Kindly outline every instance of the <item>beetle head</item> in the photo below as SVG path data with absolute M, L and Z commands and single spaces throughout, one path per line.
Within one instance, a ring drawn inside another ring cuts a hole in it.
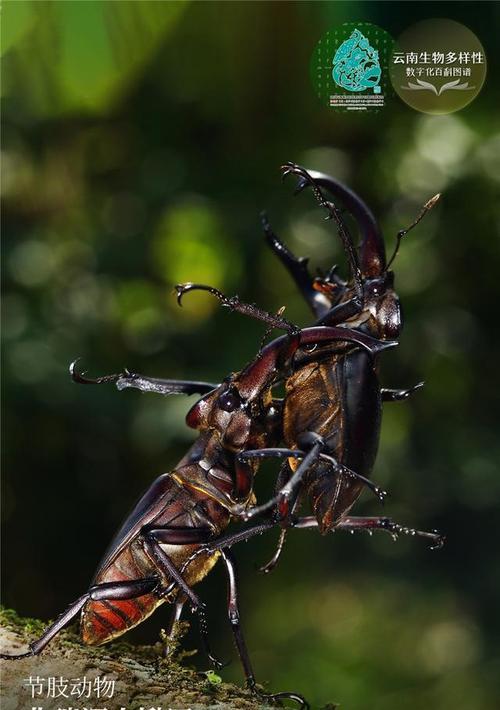
M 364 288 L 364 306 L 361 317 L 367 325 L 367 329 L 372 336 L 383 340 L 395 340 L 399 335 L 402 328 L 402 312 L 399 298 L 394 289 L 394 276 L 392 271 L 388 271 L 377 277 L 369 279 L 363 282 Z
M 345 322 L 351 327 L 360 327 L 374 337 L 384 340 L 396 339 L 402 329 L 402 315 L 399 299 L 394 289 L 394 274 L 389 269 L 395 254 L 387 264 L 384 240 L 378 223 L 370 209 L 358 195 L 332 177 L 312 171 L 304 171 L 310 178 L 309 184 L 327 190 L 336 198 L 340 199 L 356 221 L 361 237 L 359 247 L 355 247 L 347 225 L 344 221 L 341 214 L 337 214 L 337 221 L 351 269 L 351 280 L 347 283 L 343 282 L 336 273 L 336 268 L 332 269 L 326 278 L 316 280 L 314 287 L 326 294 L 334 307 L 355 298 L 363 300 L 363 311 Z
M 226 378 L 220 386 L 196 402 L 187 415 L 186 420 L 188 426 L 203 431 L 210 430 L 218 432 L 223 446 L 234 452 L 239 452 L 245 449 L 263 447 L 266 442 L 266 438 L 272 434 L 281 420 L 277 412 L 278 405 L 272 397 L 271 389 L 275 378 L 275 367 L 269 362 L 263 364 L 261 355 L 242 371 Z

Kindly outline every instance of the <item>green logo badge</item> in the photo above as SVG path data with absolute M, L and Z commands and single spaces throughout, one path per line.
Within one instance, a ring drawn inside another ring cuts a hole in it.
M 344 41 L 337 50 L 333 59 L 333 66 L 332 77 L 337 85 L 349 91 L 358 92 L 373 89 L 374 93 L 380 93 L 380 86 L 381 70 L 378 58 L 378 51 L 374 50 L 365 36 L 359 30 L 355 28 L 348 40 Z
M 389 77 L 389 67 L 394 41 L 386 31 L 379 27 L 370 23 L 361 22 L 357 23 L 350 22 L 331 29 L 320 39 L 312 55 L 310 67 L 312 82 L 318 97 L 325 105 L 338 111 L 377 111 L 384 107 L 388 96 L 392 96 L 392 89 Z

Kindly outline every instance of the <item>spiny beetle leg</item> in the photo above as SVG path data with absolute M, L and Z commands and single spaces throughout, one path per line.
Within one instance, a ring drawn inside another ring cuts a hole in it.
M 259 348 L 259 354 L 260 354 L 265 346 L 266 341 L 272 332 L 273 328 L 273 326 L 268 326 L 263 336 L 262 336 Z M 281 317 L 283 314 L 286 308 L 287 307 L 283 306 L 278 309 L 276 316 Z
M 184 605 L 187 597 L 183 596 L 174 603 L 174 609 L 171 614 L 169 622 L 165 631 L 165 635 L 162 656 L 167 659 L 172 653 L 172 641 L 173 641 L 176 629 L 176 625 L 180 622 Z
M 97 378 L 89 378 L 85 376 L 85 372 L 79 372 L 76 366 L 79 358 L 70 364 L 69 369 L 73 381 L 82 384 L 95 384 L 114 383 L 119 391 L 128 388 L 135 388 L 145 392 L 154 392 L 162 395 L 179 394 L 184 394 L 189 395 L 197 393 L 202 395 L 206 394 L 216 388 L 218 384 L 203 382 L 154 378 L 130 372 L 127 368 L 120 373 L 104 376 Z
M 333 457 L 326 454 L 321 454 L 320 458 L 331 463 L 333 470 L 340 474 L 344 474 L 363 483 L 366 486 L 377 496 L 381 503 L 384 503 L 386 496 L 387 498 L 388 493 L 367 478 L 346 467 L 340 463 Z
M 165 542 L 169 539 L 161 534 L 166 531 L 160 530 L 143 531 L 142 536 L 147 553 L 161 572 L 175 581 L 177 585 L 188 598 L 196 611 L 205 606 L 201 601 L 199 597 L 185 581 L 173 562 L 160 545 L 158 541 Z
M 267 693 L 260 690 L 256 684 L 252 685 L 248 685 L 249 690 L 257 696 L 262 701 L 269 703 L 273 703 L 277 702 L 281 705 L 281 700 L 290 700 L 297 703 L 299 708 L 302 710 L 310 710 L 310 706 L 306 699 L 300 694 L 292 692 Z
M 317 462 L 325 445 L 320 436 L 314 444 L 313 444 L 289 480 L 274 497 L 262 505 L 245 510 L 242 516 L 244 520 L 249 520 L 254 517 L 260 515 L 276 508 L 286 516 L 291 508 L 299 491 L 302 480 L 305 475 L 312 465 Z
M 436 531 L 422 531 L 404 526 L 394 522 L 392 519 L 385 517 L 377 518 L 379 517 L 347 517 L 338 525 L 338 529 L 343 529 L 351 531 L 380 529 L 386 531 L 396 540 L 400 534 L 422 537 L 431 540 L 431 549 L 439 549 L 443 547 L 446 537 Z
M 400 534 L 425 538 L 431 541 L 430 549 L 441 549 L 445 543 L 447 537 L 436 531 L 422 531 L 404 526 L 394 522 L 393 520 L 387 517 L 355 517 L 347 516 L 335 526 L 334 530 L 345 530 L 353 533 L 357 531 L 367 531 L 380 530 L 388 532 L 396 541 Z M 293 527 L 300 529 L 318 528 L 317 520 L 311 516 L 307 516 L 293 521 Z
M 275 551 L 270 560 L 265 564 L 259 567 L 259 571 L 264 574 L 268 574 L 274 570 L 279 560 L 286 540 L 287 532 L 287 521 L 283 521 L 282 526 Z M 292 472 L 287 459 L 281 466 L 277 479 L 275 487 L 275 493 L 278 493 L 291 477 Z M 292 515 L 297 507 L 300 499 L 298 496 L 290 513 Z
M 271 520 L 239 531 L 235 533 L 224 535 L 207 542 L 194 551 L 181 567 L 179 571 L 183 574 L 196 557 L 202 554 L 208 555 L 220 550 L 229 549 L 234 545 L 247 540 L 257 535 L 261 535 L 271 529 L 275 527 L 277 521 Z M 172 585 L 166 590 L 171 592 Z
M 326 461 L 332 466 L 333 470 L 341 474 L 345 474 L 353 478 L 358 480 L 368 487 L 379 499 L 383 503 L 388 494 L 387 492 L 365 477 L 340 464 L 335 458 L 322 452 L 318 455 L 320 459 Z M 303 451 L 299 449 L 273 448 L 267 448 L 269 449 L 250 450 L 241 453 L 237 458 L 241 459 L 273 457 L 287 458 L 291 457 L 296 458 L 304 458 L 307 454 Z M 277 496 L 276 497 L 272 500 L 276 500 Z
M 210 528 L 196 529 L 157 528 L 143 531 L 142 536 L 147 551 L 157 567 L 166 576 L 171 578 L 173 582 L 161 591 L 162 596 L 168 597 L 176 585 L 190 601 L 194 610 L 198 616 L 200 635 L 204 649 L 212 665 L 219 669 L 225 666 L 225 662 L 219 660 L 213 653 L 210 646 L 208 628 L 205 612 L 205 605 L 198 596 L 186 582 L 182 576 L 186 568 L 185 564 L 180 572 L 159 543 L 172 544 L 186 544 L 185 540 L 190 540 L 189 536 L 183 537 L 193 531 L 197 537 L 192 536 L 191 540 L 199 543 L 209 538 L 211 534 Z
M 218 659 L 212 651 L 210 646 L 208 628 L 204 607 L 198 611 L 200 635 L 202 642 L 204 651 L 209 660 L 210 664 L 217 670 L 220 670 L 228 665 L 229 661 L 222 661 Z
M 238 596 L 237 575 L 236 563 L 232 554 L 228 549 L 223 549 L 220 554 L 226 568 L 228 583 L 228 617 L 233 633 L 235 642 L 244 671 L 248 688 L 262 699 L 274 702 L 274 701 L 284 699 L 289 699 L 298 703 L 301 708 L 307 709 L 309 706 L 303 697 L 295 693 L 282 692 L 275 694 L 268 694 L 261 691 L 257 688 L 255 677 L 241 626 Z
M 397 389 L 381 388 L 382 401 L 387 402 L 391 402 L 402 401 L 407 399 L 416 391 L 424 386 L 424 382 L 420 382 L 410 388 L 406 389 Z
M 136 598 L 154 592 L 159 588 L 160 581 L 158 576 L 130 581 L 106 583 L 94 585 L 84 594 L 75 601 L 51 624 L 47 628 L 39 639 L 29 644 L 30 652 L 14 655 L 0 654 L 0 658 L 10 660 L 24 658 L 39 654 L 52 639 L 56 635 L 79 613 L 88 601 L 110 601 Z
M 275 552 L 269 561 L 265 564 L 259 567 L 259 572 L 264 574 L 268 574 L 272 572 L 275 568 L 278 562 L 282 552 L 286 539 L 287 531 L 287 527 L 282 527 L 278 540 Z

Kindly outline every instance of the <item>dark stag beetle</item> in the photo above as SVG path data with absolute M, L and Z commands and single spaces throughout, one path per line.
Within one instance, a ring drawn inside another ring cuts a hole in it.
M 200 382 L 155 379 L 128 372 L 92 379 L 85 377 L 72 362 L 70 372 L 76 382 L 87 384 L 115 383 L 119 389 L 131 387 L 163 394 L 179 393 L 204 395 L 187 414 L 187 424 L 201 432 L 198 439 L 174 470 L 157 478 L 139 501 L 116 535 L 99 566 L 88 591 L 71 604 L 30 647 L 28 652 L 12 656 L 1 653 L 3 659 L 26 658 L 40 653 L 56 634 L 80 613 L 82 638 L 85 644 L 98 645 L 114 639 L 143 621 L 163 602 L 175 605 L 169 635 L 187 600 L 199 616 L 202 639 L 211 662 L 221 666 L 209 650 L 203 604 L 192 587 L 204 578 L 220 557 L 225 565 L 228 582 L 228 615 L 249 688 L 270 701 L 285 699 L 296 701 L 303 709 L 309 706 L 300 695 L 288 692 L 267 695 L 258 690 L 240 623 L 236 570 L 230 547 L 241 539 L 263 532 L 275 524 L 271 521 L 225 538 L 220 537 L 232 518 L 243 518 L 242 511 L 254 503 L 253 481 L 258 461 L 239 461 L 238 454 L 278 443 L 281 430 L 279 406 L 272 397 L 272 387 L 289 365 L 299 346 L 336 341 L 364 348 L 373 355 L 394 343 L 382 343 L 365 334 L 343 328 L 318 327 L 299 330 L 283 318 L 266 313 L 253 306 L 237 303 L 233 309 L 255 316 L 273 327 L 285 329 L 288 333 L 265 346 L 255 359 L 240 372 L 227 377 L 220 385 Z
M 382 388 L 379 383 L 377 358 L 360 348 L 345 347 L 341 342 L 300 346 L 293 360 L 293 368 L 285 382 L 286 394 L 282 404 L 283 438 L 286 447 L 242 451 L 239 458 L 246 461 L 270 457 L 286 458 L 278 477 L 276 495 L 266 503 L 241 511 L 245 519 L 274 512 L 274 516 L 283 526 L 276 553 L 262 571 L 269 572 L 276 564 L 284 544 L 287 527 L 317 527 L 323 534 L 333 530 L 385 530 L 395 538 L 401 533 L 428 538 L 433 549 L 441 547 L 445 538 L 435 531 L 427 532 L 405 527 L 386 517 L 353 517 L 348 515 L 373 469 L 379 442 L 382 403 L 405 400 L 424 383 L 400 390 Z M 327 210 L 327 218 L 335 220 L 350 266 L 350 279 L 347 283 L 339 277 L 335 266 L 325 278 L 311 278 L 305 258 L 297 258 L 273 233 L 265 216 L 262 221 L 267 242 L 288 270 L 317 319 L 317 325 L 344 327 L 367 334 L 384 342 L 397 338 L 403 325 L 398 296 L 394 290 L 394 273 L 389 269 L 398 251 L 401 240 L 439 199 L 439 194 L 427 202 L 410 228 L 399 231 L 393 257 L 386 263 L 384 243 L 379 227 L 371 211 L 357 195 L 330 177 L 289 163 L 282 167 L 283 175 L 293 174 L 299 178 L 296 193 L 310 185 L 319 204 Z M 357 251 L 339 208 L 323 196 L 323 188 L 342 201 L 355 218 L 361 233 L 361 243 Z M 303 495 L 308 496 L 315 517 L 295 519 L 293 515 Z M 188 284 L 182 290 L 207 289 L 229 307 L 232 301 L 208 286 Z M 374 490 L 382 501 L 387 494 L 375 485 Z

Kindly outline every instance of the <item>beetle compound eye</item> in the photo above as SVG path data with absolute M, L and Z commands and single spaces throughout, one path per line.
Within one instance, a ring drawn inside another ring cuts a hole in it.
M 220 408 L 227 412 L 232 412 L 241 406 L 241 400 L 238 393 L 235 391 L 227 391 L 220 396 L 219 400 L 219 404 Z

